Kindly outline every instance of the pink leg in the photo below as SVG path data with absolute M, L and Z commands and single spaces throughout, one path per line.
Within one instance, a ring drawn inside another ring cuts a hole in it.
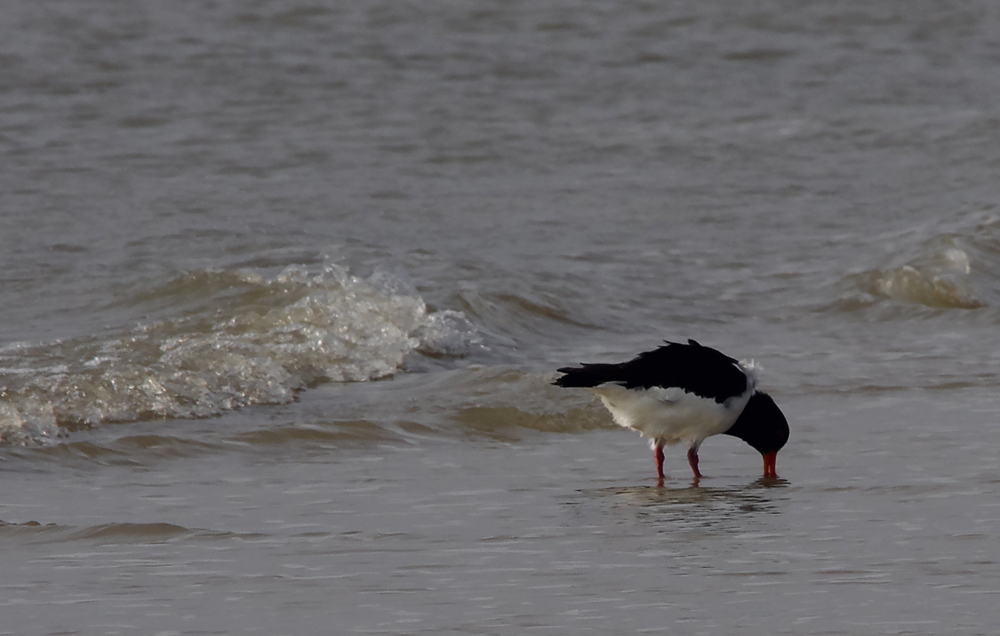
M 663 446 L 662 442 L 657 442 L 654 449 L 654 454 L 658 479 L 662 481 L 664 477 L 663 467 L 664 457 Z
M 691 447 L 688 451 L 688 460 L 694 476 L 696 480 L 702 476 L 698 468 L 698 464 L 699 460 L 697 452 L 697 447 Z

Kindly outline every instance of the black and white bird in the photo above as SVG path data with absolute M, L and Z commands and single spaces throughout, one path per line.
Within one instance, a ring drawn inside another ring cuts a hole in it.
M 698 448 L 711 435 L 726 434 L 742 439 L 763 455 L 764 477 L 776 477 L 776 455 L 789 439 L 789 428 L 786 418 L 769 395 L 756 389 L 757 375 L 753 364 L 744 364 L 716 350 L 689 339 L 687 344 L 669 342 L 654 350 L 642 353 L 630 361 L 616 364 L 585 364 L 557 369 L 563 375 L 553 382 L 557 386 L 586 388 L 597 394 L 620 426 L 633 429 L 649 439 L 654 452 L 658 479 L 663 480 L 663 446 L 683 443 L 688 446 L 687 457 L 695 478 L 700 478 Z

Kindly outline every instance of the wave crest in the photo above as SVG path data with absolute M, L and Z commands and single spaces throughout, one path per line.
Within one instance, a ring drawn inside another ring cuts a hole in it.
M 978 295 L 974 288 L 974 260 L 984 263 L 988 261 L 989 250 L 984 237 L 978 231 L 970 236 L 946 234 L 936 236 L 922 244 L 915 257 L 900 265 L 882 269 L 875 269 L 848 276 L 846 282 L 853 293 L 842 299 L 846 308 L 863 308 L 884 299 L 935 308 L 975 309 L 985 307 L 989 304 Z M 856 291 L 863 292 L 863 297 L 856 297 Z
M 910 264 L 895 269 L 870 271 L 861 275 L 860 280 L 863 290 L 874 296 L 898 301 L 923 305 L 936 308 L 956 308 L 971 309 L 983 307 L 987 305 L 977 298 L 965 280 L 945 277 L 931 272 L 921 271 Z
M 459 311 L 431 311 L 419 294 L 395 277 L 380 271 L 365 280 L 336 265 L 314 272 L 295 265 L 270 278 L 254 272 L 205 270 L 185 273 L 166 284 L 143 292 L 134 302 L 189 308 L 187 315 L 132 328 L 114 337 L 9 346 L 0 352 L 2 395 L 0 402 L 0 443 L 32 443 L 56 436 L 62 429 L 158 418 L 204 418 L 247 405 L 288 403 L 303 388 L 322 382 L 361 382 L 392 376 L 414 352 L 434 357 L 460 357 L 483 345 L 476 329 Z

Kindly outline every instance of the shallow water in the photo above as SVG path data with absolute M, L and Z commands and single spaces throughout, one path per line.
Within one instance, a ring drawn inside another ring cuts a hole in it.
M 396 3 L 203 2 L 185 5 L 77 1 L 13 4 L 0 28 L 0 209 L 6 222 L 0 237 L 0 572 L 0 634 L 209 633 L 678 633 L 993 634 L 1000 619 L 998 368 L 1000 253 L 997 9 L 985 2 L 910 3 L 905 10 L 859 2 L 769 3 Z M 618 429 L 590 394 L 550 386 L 559 365 L 625 359 L 666 339 L 692 338 L 763 366 L 763 384 L 791 421 L 792 439 L 778 457 L 779 480 L 760 480 L 760 456 L 735 439 L 709 439 L 702 449 L 703 481 L 692 485 L 681 448 L 668 453 L 666 483 L 656 488 L 651 453 L 639 437 Z
M 693 487 L 683 457 L 674 457 L 665 487 L 656 488 L 647 451 L 631 436 L 613 429 L 566 435 L 519 430 L 502 439 L 409 439 L 375 444 L 362 452 L 320 435 L 269 439 L 237 433 L 200 451 L 139 442 L 141 434 L 99 441 L 117 452 L 94 455 L 81 446 L 44 461 L 29 455 L 7 461 L 4 482 L 20 503 L 5 505 L 5 516 L 62 521 L 0 526 L 4 543 L 4 616 L 11 633 L 51 632 L 320 633 L 335 626 L 338 633 L 411 633 L 630 632 L 674 628 L 694 634 L 736 629 L 817 634 L 894 633 L 987 633 L 997 616 L 1000 570 L 996 549 L 999 436 L 990 432 L 994 412 L 965 412 L 965 425 L 984 434 L 948 437 L 937 424 L 954 414 L 908 395 L 872 401 L 840 422 L 841 397 L 802 398 L 789 408 L 798 433 L 796 446 L 783 453 L 782 479 L 755 479 L 758 460 L 733 440 L 712 439 L 703 448 L 705 479 Z M 319 389 L 302 400 L 305 407 L 335 410 L 336 396 Z M 996 398 L 968 389 L 966 403 L 996 406 Z

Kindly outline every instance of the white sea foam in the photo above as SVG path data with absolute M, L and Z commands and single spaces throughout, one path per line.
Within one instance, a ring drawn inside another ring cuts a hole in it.
M 1 376 L 7 400 L 0 404 L 0 440 L 18 443 L 43 440 L 60 430 L 55 425 L 92 426 L 103 422 L 175 417 L 188 418 L 207 417 L 247 405 L 288 403 L 298 391 L 316 383 L 369 381 L 394 375 L 414 351 L 432 357 L 461 357 L 482 344 L 476 329 L 460 311 L 430 311 L 422 298 L 404 281 L 382 271 L 364 280 L 337 265 L 314 272 L 302 267 L 290 267 L 270 278 L 254 272 L 212 271 L 189 272 L 157 290 L 145 294 L 145 298 L 183 294 L 186 298 L 203 296 L 200 310 L 187 316 L 136 326 L 113 338 L 21 346 L 3 353 L 4 365 L 18 371 Z

